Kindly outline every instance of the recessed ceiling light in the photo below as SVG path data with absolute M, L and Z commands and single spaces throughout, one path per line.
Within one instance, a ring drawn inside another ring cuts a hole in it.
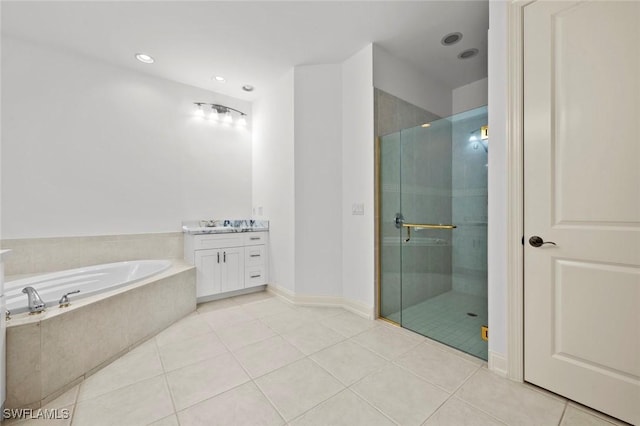
M 458 42 L 463 38 L 462 34 L 458 32 L 453 32 L 455 33 L 450 33 L 444 36 L 441 40 L 441 44 L 445 46 L 453 45 L 454 44 Z
M 421 127 L 426 128 L 430 127 L 432 125 L 429 123 L 425 123 L 421 125 Z
M 217 82 L 221 82 L 222 83 L 226 82 L 226 79 L 224 77 L 220 76 L 214 76 L 214 78 Z
M 474 57 L 479 53 L 478 49 L 472 48 L 473 49 L 468 49 L 461 52 L 458 56 L 459 59 L 468 59 Z
M 137 53 L 135 56 L 138 61 L 145 63 L 150 64 L 155 62 L 154 58 L 146 54 L 142 53 Z
M 242 88 L 244 91 L 249 92 L 253 91 L 254 90 L 254 86 L 250 85 L 243 85 Z

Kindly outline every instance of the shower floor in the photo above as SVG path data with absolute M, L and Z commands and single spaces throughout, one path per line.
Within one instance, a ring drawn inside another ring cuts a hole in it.
M 401 324 L 406 328 L 480 358 L 486 360 L 488 359 L 488 343 L 481 339 L 480 327 L 487 324 L 487 298 L 454 291 L 450 291 L 404 309 L 401 322 L 400 311 L 387 316 L 387 318 Z M 477 316 L 471 316 L 467 313 L 477 314 Z

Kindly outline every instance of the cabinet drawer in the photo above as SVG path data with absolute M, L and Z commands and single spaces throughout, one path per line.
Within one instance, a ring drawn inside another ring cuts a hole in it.
M 265 264 L 265 256 L 266 252 L 265 249 L 265 245 L 259 245 L 255 246 L 249 246 L 245 247 L 245 266 L 254 266 L 261 265 Z
M 244 238 L 244 245 L 265 244 L 266 242 L 267 236 L 267 232 L 249 232 L 243 234 Z
M 258 266 L 247 266 L 245 269 L 245 287 L 250 287 L 267 284 L 266 269 L 266 265 L 260 265 Z
M 194 235 L 194 250 L 229 247 L 235 247 L 244 245 L 243 234 L 232 233 L 228 234 L 216 234 Z

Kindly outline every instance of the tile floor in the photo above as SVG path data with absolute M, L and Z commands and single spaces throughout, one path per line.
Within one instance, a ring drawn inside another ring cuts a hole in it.
M 13 425 L 120 425 L 395 425 L 611 425 L 613 420 L 534 387 L 505 380 L 488 371 L 484 362 L 413 333 L 379 321 L 370 321 L 338 308 L 306 307 L 293 306 L 265 292 L 199 305 L 198 310 L 111 364 L 49 404 L 46 408 L 65 408 L 71 411 L 72 419 L 55 421 L 33 420 L 7 422 Z

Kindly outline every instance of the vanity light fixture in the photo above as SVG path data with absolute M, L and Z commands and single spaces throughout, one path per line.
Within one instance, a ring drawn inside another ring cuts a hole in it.
M 202 102 L 194 102 L 196 109 L 194 113 L 196 117 L 205 117 L 205 110 L 210 110 L 208 118 L 211 120 L 220 120 L 226 123 L 234 123 L 233 115 L 238 115 L 237 124 L 241 126 L 245 126 L 247 122 L 246 119 L 247 114 L 234 108 L 219 104 L 215 104 Z
M 205 117 L 205 113 L 203 107 L 205 104 L 201 103 L 196 103 L 194 104 L 198 107 L 197 108 L 194 114 L 196 117 L 203 118 Z
M 215 81 L 222 83 L 225 83 L 226 81 L 226 79 L 224 77 L 220 76 L 214 76 Z

